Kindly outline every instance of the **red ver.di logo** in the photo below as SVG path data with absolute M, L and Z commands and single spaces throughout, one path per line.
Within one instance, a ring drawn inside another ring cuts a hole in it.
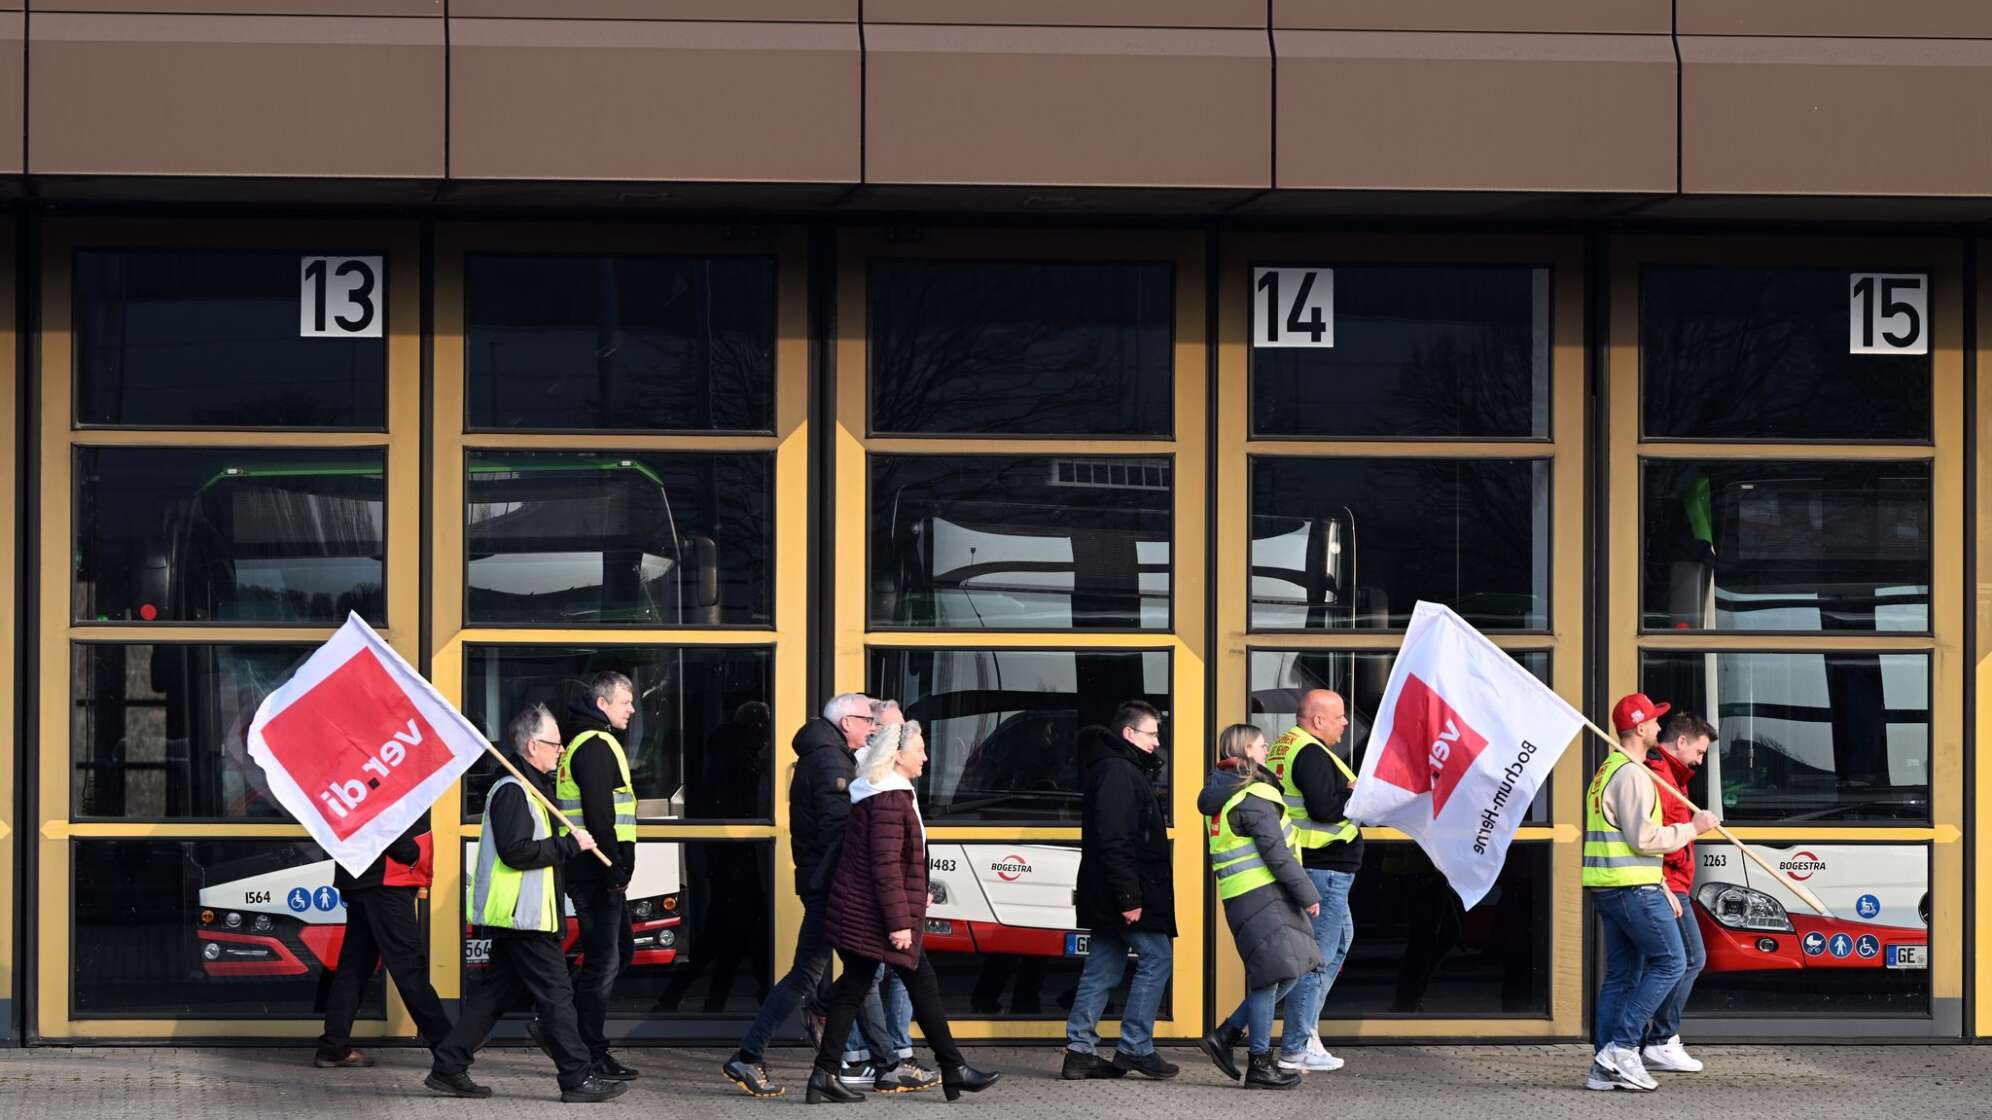
M 1438 816 L 1452 792 L 1488 743 L 1485 738 L 1468 725 L 1445 700 L 1417 676 L 1406 674 L 1394 712 L 1391 736 L 1376 767 L 1375 777 L 1413 793 L 1431 792 L 1433 816 Z
M 378 814 L 452 761 L 452 753 L 370 650 L 362 649 L 268 722 L 262 735 L 272 755 L 312 800 L 335 835 L 343 839 L 358 831 Z

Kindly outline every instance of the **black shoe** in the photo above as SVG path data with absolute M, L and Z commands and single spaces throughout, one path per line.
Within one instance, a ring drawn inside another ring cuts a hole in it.
M 768 1075 L 764 1064 L 760 1059 L 750 1058 L 742 1052 L 738 1052 L 722 1065 L 722 1069 L 727 1078 L 752 1096 L 759 1098 L 781 1097 L 785 1092 L 784 1088 L 772 1082 Z
M 1250 1054 L 1249 1065 L 1243 1084 L 1246 1089 L 1262 1089 L 1283 1090 L 1292 1089 L 1303 1080 L 1300 1073 L 1280 1069 L 1274 1054 L 1270 1050 L 1264 1054 Z
M 605 1053 L 594 1060 L 593 1072 L 596 1077 L 611 1081 L 630 1081 L 640 1076 L 640 1071 L 621 1062 L 611 1055 Z
M 527 1021 L 526 1030 L 531 1040 L 541 1051 L 547 1057 L 557 1063 L 558 1059 L 546 1034 L 541 1020 L 536 1016 Z
M 314 1067 L 322 1069 L 357 1068 L 368 1068 L 374 1066 L 374 1060 L 363 1052 L 356 1049 L 348 1048 L 343 1055 L 334 1057 L 321 1053 L 314 1057 Z
M 1152 1051 L 1146 1055 L 1135 1056 L 1117 1050 L 1111 1063 L 1113 1068 L 1123 1073 L 1131 1071 L 1138 1072 L 1151 1079 L 1167 1079 L 1175 1077 L 1181 1071 L 1179 1066 L 1161 1057 L 1159 1053 Z
M 594 1103 L 610 1100 L 623 1094 L 629 1088 L 625 1083 L 617 1081 L 608 1081 L 592 1075 L 574 1088 L 562 1090 L 560 1096 L 561 1103 Z
M 929 1090 L 941 1084 L 939 1074 L 926 1068 L 912 1058 L 905 1058 L 878 1073 L 873 1084 L 874 1091 L 885 1093 L 903 1093 Z
M 438 1093 L 465 1098 L 488 1098 L 493 1094 L 491 1089 L 473 1082 L 466 1073 L 445 1074 L 433 1071 L 425 1077 L 424 1086 Z
M 866 1099 L 863 1094 L 848 1087 L 835 1075 L 820 1068 L 813 1068 L 807 1083 L 806 1092 L 807 1103 L 849 1103 L 860 1102 Z
M 1127 1071 L 1113 1064 L 1102 1060 L 1094 1054 L 1076 1051 L 1068 1048 L 1065 1052 L 1060 1077 L 1064 1080 L 1113 1079 L 1124 1077 Z
M 963 1092 L 978 1093 L 995 1084 L 1000 1077 L 1000 1073 L 979 1071 L 965 1064 L 959 1067 L 943 1068 L 941 1072 L 944 1096 L 947 1101 L 956 1101 Z
M 1241 1032 L 1229 1031 L 1221 1025 L 1201 1037 L 1199 1045 L 1201 1050 L 1227 1079 L 1234 1081 L 1240 1080 L 1241 1074 L 1236 1063 L 1234 1053 Z

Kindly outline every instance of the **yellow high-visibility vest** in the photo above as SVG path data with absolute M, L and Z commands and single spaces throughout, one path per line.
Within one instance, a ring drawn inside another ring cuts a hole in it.
M 1589 888 L 1609 888 L 1660 884 L 1664 882 L 1663 856 L 1642 853 L 1627 842 L 1625 830 L 1612 825 L 1602 813 L 1602 792 L 1620 768 L 1635 762 L 1622 751 L 1613 750 L 1595 775 L 1587 791 L 1585 830 L 1582 852 L 1582 886 Z M 1657 792 L 1649 819 L 1657 825 L 1663 822 Z
M 1359 837 L 1359 829 L 1352 821 L 1316 822 L 1308 816 L 1304 797 L 1293 779 L 1294 765 L 1302 751 L 1312 747 L 1323 751 L 1352 784 L 1357 777 L 1332 749 L 1297 724 L 1278 738 L 1268 750 L 1268 765 L 1281 779 L 1288 818 L 1295 828 L 1301 849 L 1319 849 L 1333 843 L 1351 841 Z
M 552 836 L 551 818 L 544 806 L 528 792 L 518 778 L 507 776 L 493 785 L 486 797 L 475 869 L 466 880 L 466 911 L 474 925 L 520 930 L 551 932 L 558 930 L 553 867 L 519 870 L 499 860 L 490 811 L 499 790 L 508 785 L 519 787 L 532 812 L 534 840 L 545 840 Z
M 570 742 L 562 754 L 557 769 L 555 800 L 561 811 L 571 819 L 579 818 L 583 811 L 581 793 L 571 774 L 571 761 L 578 749 L 592 737 L 598 737 L 608 745 L 617 763 L 622 781 L 613 793 L 614 817 L 614 834 L 617 841 L 633 843 L 637 840 L 637 801 L 627 757 L 621 745 L 613 735 L 604 730 L 590 729 L 580 733 Z M 559 834 L 565 836 L 569 830 L 565 825 L 560 825 Z
M 1229 815 L 1247 796 L 1255 796 L 1271 802 L 1281 810 L 1282 837 L 1297 859 L 1300 853 L 1297 832 L 1285 818 L 1286 806 L 1278 790 L 1264 781 L 1252 781 L 1226 801 L 1216 816 L 1208 819 L 1209 852 L 1213 870 L 1218 880 L 1220 899 L 1228 900 L 1276 882 L 1276 878 L 1261 856 L 1253 839 L 1235 834 L 1229 823 Z

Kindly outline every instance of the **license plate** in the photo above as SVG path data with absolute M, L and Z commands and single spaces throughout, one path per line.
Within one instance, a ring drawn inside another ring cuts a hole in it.
M 952 934 L 952 924 L 950 920 L 927 918 L 924 924 L 925 933 L 935 935 L 948 936 Z
M 467 939 L 464 944 L 464 963 L 469 964 L 489 964 L 490 954 L 491 943 L 490 939 Z
M 1927 945 L 1887 945 L 1886 950 L 1886 967 L 1892 969 L 1911 969 L 1922 970 L 1928 968 Z
M 1066 935 L 1065 956 L 1085 956 L 1089 954 L 1090 934 L 1069 933 Z

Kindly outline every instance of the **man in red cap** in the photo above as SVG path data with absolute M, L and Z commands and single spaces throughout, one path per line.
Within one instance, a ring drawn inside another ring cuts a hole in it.
M 1612 713 L 1620 747 L 1609 754 L 1587 789 L 1582 882 L 1602 925 L 1606 973 L 1598 995 L 1594 1024 L 1596 1051 L 1587 1079 L 1587 1089 L 1651 1091 L 1659 1086 L 1643 1065 L 1641 1047 L 1649 1020 L 1685 974 L 1685 957 L 1674 896 L 1664 887 L 1664 855 L 1691 845 L 1697 835 L 1715 826 L 1713 814 L 1698 810 L 1686 824 L 1664 825 L 1658 790 L 1643 763 L 1659 737 L 1659 718 L 1671 707 L 1636 692 L 1619 700 Z

